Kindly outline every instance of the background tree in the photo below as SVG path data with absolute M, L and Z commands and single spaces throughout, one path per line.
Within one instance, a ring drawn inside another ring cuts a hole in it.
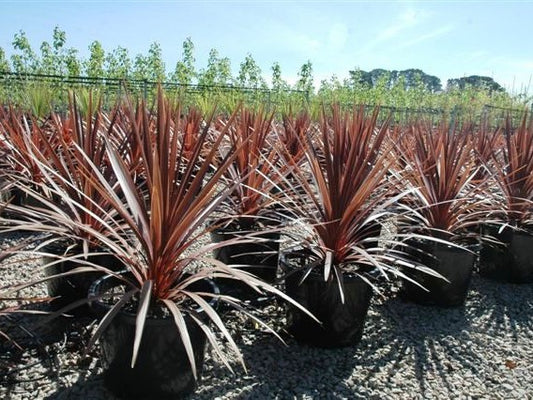
M 0 47 L 0 72 L 10 72 L 10 67 L 9 62 L 6 57 L 6 55 L 4 49 Z
M 37 71 L 38 63 L 37 57 L 30 44 L 25 32 L 21 30 L 14 35 L 14 39 L 12 43 L 14 49 L 16 53 L 11 56 L 11 61 L 13 68 L 14 72 L 19 73 L 34 73 Z
M 347 84 L 351 86 L 355 90 L 361 90 L 370 88 L 372 85 L 372 81 L 369 73 L 358 68 L 349 71 L 349 76 Z
M 188 36 L 182 45 L 182 58 L 177 62 L 174 73 L 172 77 L 172 80 L 176 81 L 180 84 L 187 85 L 192 84 L 196 76 L 195 66 L 194 49 L 194 45 L 190 37 Z
M 281 67 L 279 63 L 280 62 L 276 62 L 272 65 L 271 69 L 272 71 L 272 89 L 275 91 L 280 91 L 287 90 L 289 87 L 288 83 L 284 80 L 282 78 Z
M 162 55 L 162 50 L 160 44 L 157 42 L 153 42 L 150 46 L 147 57 L 145 58 L 147 65 L 148 80 L 156 82 L 162 82 L 166 80 L 165 65 Z
M 218 51 L 215 49 L 211 49 L 209 53 L 207 62 L 207 66 L 199 72 L 198 77 L 198 84 L 204 86 L 211 86 L 215 84 L 217 73 L 218 55 Z
M 84 70 L 86 75 L 93 78 L 100 77 L 104 77 L 105 52 L 100 42 L 98 41 L 93 41 L 89 47 L 89 58 L 84 64 Z
M 47 41 L 43 41 L 40 47 L 41 57 L 40 64 L 38 72 L 45 74 L 55 74 L 59 72 L 56 69 L 57 65 L 55 59 L 51 45 Z
M 240 66 L 239 72 L 237 78 L 237 84 L 242 87 L 259 88 L 266 88 L 267 86 L 261 74 L 261 69 L 255 61 L 249 52 Z
M 136 54 L 135 58 L 133 63 L 132 78 L 136 80 L 149 80 L 149 65 L 147 60 L 145 56 L 141 54 Z
M 473 75 L 454 79 L 449 79 L 447 82 L 447 91 L 454 89 L 464 89 L 470 86 L 470 87 L 478 89 L 484 89 L 490 92 L 505 92 L 505 89 L 490 77 L 484 76 Z
M 62 30 L 57 26 L 53 29 L 53 43 L 52 41 L 53 49 L 53 60 L 55 64 L 55 72 L 60 75 L 64 75 L 66 71 L 66 56 L 65 52 L 66 36 L 66 32 Z
M 215 84 L 224 86 L 232 84 L 231 64 L 231 60 L 227 57 L 217 58 L 216 67 L 216 71 Z
M 108 53 L 105 59 L 105 65 L 106 77 L 110 78 L 125 79 L 131 75 L 132 67 L 132 63 L 128 53 L 127 49 L 120 46 L 116 48 L 109 53 Z
M 66 74 L 69 76 L 80 76 L 82 71 L 82 62 L 78 56 L 78 50 L 73 48 L 68 48 L 65 53 L 64 59 Z
M 209 86 L 218 85 L 225 86 L 232 83 L 231 64 L 229 58 L 226 57 L 220 58 L 217 49 L 211 49 L 209 53 L 207 64 L 206 68 L 201 70 L 198 76 L 198 84 L 204 86 Z
M 296 84 L 296 89 L 305 91 L 309 93 L 313 93 L 314 89 L 313 82 L 313 71 L 312 64 L 310 60 L 302 65 L 298 74 L 299 79 Z

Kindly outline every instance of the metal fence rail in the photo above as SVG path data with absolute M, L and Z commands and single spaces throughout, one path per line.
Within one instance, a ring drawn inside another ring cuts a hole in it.
M 300 95 L 309 101 L 309 92 L 300 90 L 288 89 L 275 90 L 266 88 L 246 87 L 231 85 L 212 85 L 184 84 L 176 82 L 159 82 L 146 79 L 141 80 L 129 78 L 115 78 L 80 76 L 66 76 L 45 74 L 23 73 L 25 74 L 2 71 L 0 71 L 0 84 L 21 83 L 19 84 L 36 83 L 46 83 L 58 87 L 63 85 L 89 87 L 103 87 L 116 90 L 120 90 L 124 88 L 129 89 L 141 90 L 143 94 L 147 94 L 149 90 L 154 90 L 158 85 L 167 90 L 182 90 L 189 93 L 194 93 L 215 92 L 226 93 L 230 92 L 263 94 L 268 95 L 278 93 L 291 93 Z

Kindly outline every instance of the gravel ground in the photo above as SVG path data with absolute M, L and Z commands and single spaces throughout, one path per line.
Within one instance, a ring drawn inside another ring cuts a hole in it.
M 533 285 L 517 285 L 498 283 L 474 276 L 466 306 L 455 309 L 441 309 L 404 303 L 393 292 L 382 298 L 375 297 L 370 308 L 362 341 L 356 347 L 333 350 L 316 349 L 297 344 L 283 333 L 284 312 L 282 304 L 270 303 L 263 310 L 266 319 L 278 328 L 287 343 L 286 347 L 269 333 L 260 330 L 237 315 L 229 315 L 226 321 L 245 357 L 248 372 L 236 365 L 236 375 L 227 371 L 208 348 L 201 384 L 192 399 L 417 399 L 479 398 L 488 399 L 533 399 Z M 0 338 L 0 399 L 115 399 L 103 386 L 97 349 L 82 357 L 92 327 L 90 318 L 73 318 L 37 327 L 36 322 L 43 317 L 14 315 L 0 317 L 0 327 L 19 341 L 26 350 L 20 351 Z M 20 259 L 17 265 L 3 263 L 0 285 L 32 273 L 34 266 Z M 43 286 L 33 289 L 33 294 L 47 294 Z

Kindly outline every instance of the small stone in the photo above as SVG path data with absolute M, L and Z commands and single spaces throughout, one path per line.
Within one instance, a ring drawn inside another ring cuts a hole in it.
M 507 383 L 503 383 L 505 384 L 502 384 L 502 388 L 508 391 L 513 391 L 514 389 L 515 388 L 511 385 Z

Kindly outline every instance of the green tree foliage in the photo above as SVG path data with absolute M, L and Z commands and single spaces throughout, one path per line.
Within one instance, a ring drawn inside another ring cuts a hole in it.
M 0 72 L 10 72 L 10 67 L 9 62 L 6 57 L 6 55 L 4 49 L 0 47 Z
M 211 49 L 209 53 L 207 64 L 206 68 L 201 70 L 198 76 L 198 84 L 203 86 L 207 86 L 214 85 L 216 81 L 217 71 L 218 55 L 218 51 L 215 49 Z
M 74 48 L 69 48 L 65 47 L 66 41 L 66 32 L 55 26 L 53 33 L 52 45 L 46 41 L 42 42 L 40 49 L 41 56 L 36 66 L 37 72 L 45 74 L 72 76 L 77 76 L 81 74 L 81 62 L 78 55 L 78 50 Z
M 374 69 L 368 72 L 358 69 L 349 71 L 350 82 L 354 87 L 356 86 L 360 89 L 364 87 L 376 87 L 379 81 L 381 85 L 385 84 L 386 88 L 390 89 L 400 84 L 406 89 L 417 88 L 421 85 L 428 91 L 433 93 L 441 91 L 442 87 L 440 79 L 435 76 L 427 74 L 419 69 L 410 69 L 398 71 L 399 70 Z
M 65 63 L 66 74 L 69 76 L 80 76 L 82 71 L 82 61 L 79 59 L 77 50 L 73 48 L 69 48 L 65 53 L 64 59 Z
M 458 89 L 464 89 L 470 86 L 471 87 L 479 89 L 484 89 L 490 92 L 504 92 L 505 89 L 491 78 L 486 76 L 471 75 L 471 76 L 464 77 L 455 79 L 449 79 L 447 82 L 447 90 Z
M 14 39 L 12 45 L 16 53 L 11 56 L 11 61 L 13 68 L 14 72 L 19 73 L 31 73 L 37 71 L 38 62 L 36 54 L 33 50 L 26 35 L 22 30 L 14 35 Z
M 226 57 L 220 58 L 217 49 L 211 49 L 209 53 L 207 64 L 206 68 L 201 70 L 198 75 L 198 84 L 203 86 L 222 85 L 222 86 L 230 84 L 232 80 L 231 69 L 231 64 L 229 58 Z
M 127 49 L 120 46 L 116 48 L 109 53 L 108 53 L 105 59 L 105 65 L 106 77 L 111 78 L 115 78 L 122 79 L 126 78 L 130 76 L 132 71 L 132 63 L 128 53 Z
M 260 68 L 249 52 L 245 58 L 245 59 L 240 65 L 239 72 L 237 78 L 237 84 L 242 87 L 261 88 L 266 88 L 267 86 L 261 74 L 261 70 Z
M 100 42 L 98 41 L 93 41 L 89 47 L 89 58 L 84 64 L 85 74 L 90 77 L 104 77 L 105 52 Z
M 231 64 L 229 57 L 218 58 L 216 65 L 216 70 L 217 72 L 215 82 L 218 85 L 228 85 L 232 83 Z
M 195 66 L 194 49 L 194 45 L 190 37 L 187 37 L 182 46 L 182 58 L 177 62 L 174 73 L 172 79 L 180 84 L 187 85 L 192 84 L 196 76 Z
M 272 66 L 271 68 L 272 72 L 272 89 L 275 91 L 281 91 L 289 89 L 289 85 L 286 81 L 282 79 L 281 67 L 279 63 L 280 62 L 275 62 Z
M 165 73 L 165 64 L 162 57 L 162 50 L 160 44 L 157 42 L 153 42 L 150 46 L 148 53 L 145 59 L 147 64 L 147 68 L 148 80 L 156 82 L 161 82 L 165 81 L 166 74 Z
M 299 79 L 296 84 L 296 89 L 306 91 L 311 94 L 314 90 L 313 81 L 313 70 L 311 61 L 308 61 L 302 65 L 298 74 Z
M 40 45 L 41 57 L 41 61 L 40 65 L 39 72 L 45 74 L 56 74 L 56 63 L 52 48 L 50 44 L 46 40 Z
M 149 65 L 146 57 L 141 54 L 136 54 L 133 64 L 133 68 L 132 75 L 133 79 L 140 80 L 149 80 Z

